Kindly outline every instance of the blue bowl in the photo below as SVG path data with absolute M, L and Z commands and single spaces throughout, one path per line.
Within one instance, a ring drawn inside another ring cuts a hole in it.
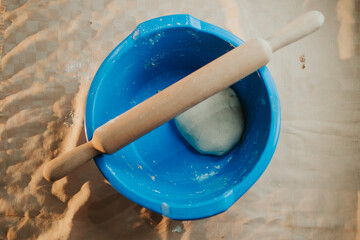
M 265 66 L 232 86 L 242 103 L 245 116 L 245 128 L 242 138 L 232 151 L 222 157 L 200 154 L 195 150 L 182 138 L 173 121 L 168 122 L 115 153 L 110 155 L 102 155 L 94 158 L 98 168 L 113 187 L 124 196 L 140 205 L 173 219 L 197 219 L 211 216 L 225 211 L 251 187 L 261 175 L 270 161 L 276 146 L 280 130 L 280 104 L 276 88 L 268 69 Z M 91 139 L 96 128 L 124 112 L 199 68 L 244 42 L 229 32 L 188 15 L 171 15 L 150 20 L 141 24 L 123 41 L 112 51 L 102 64 L 93 80 L 87 99 L 85 118 L 85 126 L 88 139 Z

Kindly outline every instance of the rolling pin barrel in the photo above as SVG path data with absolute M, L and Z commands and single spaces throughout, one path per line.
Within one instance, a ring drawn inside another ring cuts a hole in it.
M 168 121 L 190 108 L 218 92 L 230 86 L 268 63 L 272 52 L 270 47 L 267 41 L 260 39 L 254 39 L 247 42 L 240 47 L 228 52 L 217 59 L 194 72 L 160 92 L 102 126 L 97 129 L 94 133 L 92 141 L 95 148 L 104 153 L 110 154 L 115 152 L 135 140 Z

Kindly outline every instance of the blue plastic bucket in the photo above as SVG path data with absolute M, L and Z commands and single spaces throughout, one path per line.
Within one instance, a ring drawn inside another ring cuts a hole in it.
M 241 140 L 233 150 L 224 156 L 220 157 L 200 154 L 195 150 L 182 138 L 173 121 L 168 122 L 115 153 L 96 157 L 95 162 L 102 173 L 112 186 L 124 196 L 142 206 L 174 219 L 197 219 L 211 216 L 225 211 L 251 187 L 261 175 L 270 161 L 276 146 L 280 130 L 280 104 L 276 88 L 268 69 L 264 67 L 232 86 L 242 103 L 246 119 L 244 132 Z M 102 64 L 94 78 L 87 97 L 85 123 L 87 138 L 91 139 L 96 128 L 129 109 L 197 69 L 244 42 L 229 32 L 188 15 L 171 15 L 150 20 L 141 24 L 123 41 L 112 51 Z

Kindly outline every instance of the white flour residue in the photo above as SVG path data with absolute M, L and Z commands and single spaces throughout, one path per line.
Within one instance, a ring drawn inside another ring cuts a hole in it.
M 199 176 L 197 174 L 195 179 L 199 182 L 203 181 L 204 180 L 209 178 L 210 177 L 215 175 L 217 173 L 214 171 L 209 172 L 211 173 L 206 173 Z
M 139 29 L 137 28 L 133 33 L 132 37 L 134 41 L 135 40 L 139 37 Z
M 161 206 L 161 211 L 163 215 L 167 215 L 169 212 L 169 207 L 167 203 L 163 202 Z
M 187 30 L 186 32 L 190 35 L 199 43 L 203 42 L 202 41 L 200 37 L 196 31 L 194 30 Z
M 150 45 L 153 46 L 154 46 L 154 44 L 158 43 L 160 39 L 164 37 L 164 32 L 160 32 L 158 33 L 153 37 L 155 38 L 149 38 Z
M 181 233 L 182 231 L 182 229 L 180 225 L 178 225 L 176 226 L 172 229 L 173 234 L 174 233 Z
M 164 58 L 165 54 L 163 53 L 159 53 L 161 54 L 158 54 L 151 58 L 145 62 L 144 67 L 146 69 L 150 69 L 157 66 L 159 64 L 159 60 L 163 58 Z
M 77 72 L 82 66 L 82 62 L 80 62 L 76 61 L 76 62 L 66 64 L 66 68 L 65 71 L 68 72 Z

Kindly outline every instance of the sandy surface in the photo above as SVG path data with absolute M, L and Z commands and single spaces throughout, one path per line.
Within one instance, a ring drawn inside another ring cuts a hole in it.
M 6 0 L 2 0 L 0 11 L 1 55 L 0 110 L 0 239 L 196 239 L 360 239 L 360 44 L 360 11 L 360 2 L 355 0 L 327 1 L 303 0 L 275 0 L 270 2 L 265 0 L 151 1 L 69 1 Z M 215 217 L 194 221 L 174 221 L 136 205 L 123 197 L 108 185 L 92 162 L 57 183 L 46 182 L 42 177 L 42 169 L 45 162 L 84 141 L 82 121 L 87 90 L 98 67 L 107 54 L 142 21 L 158 16 L 175 13 L 189 13 L 198 18 L 230 30 L 245 40 L 258 36 L 266 37 L 297 15 L 312 9 L 321 10 L 327 19 L 324 27 L 312 36 L 277 53 L 268 66 L 277 84 L 282 106 L 282 130 L 278 146 L 272 161 L 260 180 L 233 206 L 226 212 Z

